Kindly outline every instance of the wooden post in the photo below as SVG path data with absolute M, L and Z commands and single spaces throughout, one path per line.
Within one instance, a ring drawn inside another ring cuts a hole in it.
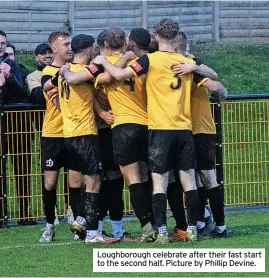
M 68 1 L 68 20 L 70 25 L 69 25 L 71 29 L 71 35 L 73 35 L 74 29 L 74 11 L 75 1 Z
M 218 42 L 220 41 L 220 31 L 219 14 L 219 2 L 217 1 L 215 1 L 213 5 L 214 5 L 213 8 L 213 39 Z
M 142 8 L 141 6 L 142 12 L 142 27 L 146 29 L 148 28 L 148 5 L 147 1 L 142 1 Z

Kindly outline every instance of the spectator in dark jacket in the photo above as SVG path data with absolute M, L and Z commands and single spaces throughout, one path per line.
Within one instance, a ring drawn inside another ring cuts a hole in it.
M 31 150 L 32 138 L 31 117 L 30 113 L 22 112 L 14 112 L 14 110 L 5 112 L 6 121 L 5 119 L 5 129 L 7 144 L 5 150 L 3 147 L 3 152 L 8 152 L 12 159 L 13 171 L 16 183 L 17 194 L 19 205 L 19 219 L 18 223 L 22 225 L 27 224 L 35 224 L 35 222 L 30 219 L 29 210 L 30 184 L 31 162 Z M 5 84 L 2 88 L 2 102 L 4 105 L 9 104 L 28 103 L 28 90 L 26 86 L 25 78 L 18 64 L 9 58 L 6 49 L 7 41 L 5 32 L 0 30 L 0 72 L 5 76 Z M 3 207 L 0 200 L 0 219 L 3 219 Z M 3 184 L 1 178 L 0 191 L 0 199 L 3 194 Z M 17 216 L 12 215 L 13 218 Z
M 16 59 L 16 49 L 14 45 L 7 41 L 6 53 L 8 54 L 9 59 L 15 61 Z M 25 84 L 27 76 L 28 76 L 29 72 L 27 68 L 22 64 L 17 61 L 16 62 L 19 66 L 21 71 L 21 75 L 24 83 L 24 85 L 28 86 Z

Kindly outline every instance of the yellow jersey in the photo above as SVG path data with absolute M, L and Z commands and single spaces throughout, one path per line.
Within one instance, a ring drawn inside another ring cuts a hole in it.
M 58 83 L 58 88 L 61 111 L 64 125 L 64 137 L 66 138 L 78 136 L 89 135 L 97 135 L 97 130 L 94 117 L 93 100 L 93 96 L 94 88 L 93 84 L 85 82 L 80 84 L 72 85 L 67 83 L 67 82 L 64 78 L 60 76 Z M 84 69 L 92 76 L 90 72 L 86 67 L 86 65 L 70 63 L 70 72 L 76 72 L 80 71 Z
M 45 112 L 43 125 L 42 132 L 42 136 L 45 137 L 63 137 L 63 121 L 62 116 L 60 111 L 53 103 L 51 97 L 50 99 L 45 91 L 44 94 L 46 101 L 46 110 Z M 59 69 L 60 68 L 52 65 L 49 65 L 44 68 L 42 72 L 41 83 L 42 87 L 44 86 L 46 82 L 50 79 L 58 72 Z
M 194 76 L 198 83 L 204 78 L 202 76 L 195 74 L 187 74 L 180 76 L 178 74 L 174 74 L 171 69 L 172 66 L 181 62 L 188 62 L 195 63 L 192 59 L 187 58 L 178 53 L 158 51 L 157 52 L 145 55 L 136 60 L 130 67 L 137 78 L 147 73 L 147 80 L 146 85 L 148 106 L 147 104 L 148 118 L 148 123 L 149 129 L 158 130 L 192 130 L 191 115 L 191 89 Z
M 145 81 L 145 77 L 141 77 L 133 80 L 119 81 L 114 80 L 109 84 L 105 85 L 105 90 L 108 96 L 108 99 L 112 109 L 115 119 L 114 123 L 112 126 L 112 128 L 118 125 L 128 123 L 132 123 L 144 125 L 148 125 L 147 114 L 147 99 Z M 114 55 L 106 57 L 108 61 L 114 64 L 121 58 L 122 54 L 118 55 Z
M 193 127 L 192 128 L 193 134 L 201 134 L 199 133 L 208 134 L 216 134 L 216 127 L 213 119 L 209 100 L 208 91 L 205 87 L 200 87 L 195 84 L 193 84 L 192 96 L 191 101 L 191 111 L 192 123 Z

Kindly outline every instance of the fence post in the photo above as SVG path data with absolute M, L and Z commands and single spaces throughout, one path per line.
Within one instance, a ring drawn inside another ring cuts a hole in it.
M 223 201 L 224 201 L 224 177 L 223 166 L 222 139 L 222 129 L 221 110 L 221 104 L 219 101 L 215 104 L 214 105 L 214 111 L 216 126 L 217 137 L 216 154 L 216 167 L 217 177 L 217 181 L 220 187 L 221 192 Z
M 2 183 L 0 183 L 3 188 L 3 198 L 4 212 L 3 210 L 4 218 L 4 223 L 8 228 L 8 215 L 7 196 L 7 181 L 6 162 L 7 157 L 6 144 L 6 133 L 5 120 L 5 116 L 2 99 L 2 94 L 1 92 L 0 101 L 0 112 L 1 136 L 1 161 L 2 159 L 1 167 L 2 179 Z
M 220 40 L 220 31 L 219 14 L 219 2 L 217 1 L 216 0 L 213 4 L 213 39 L 217 42 L 221 41 Z
M 71 33 L 73 36 L 74 32 L 74 11 L 75 1 L 68 1 L 68 18 L 69 26 L 71 30 Z
M 141 6 L 142 12 L 141 10 L 142 14 L 142 26 L 144 29 L 148 29 L 148 5 L 147 1 L 142 1 L 142 8 Z

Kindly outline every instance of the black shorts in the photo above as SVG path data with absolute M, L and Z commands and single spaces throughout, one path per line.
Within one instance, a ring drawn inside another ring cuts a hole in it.
M 214 134 L 196 134 L 195 136 L 194 134 L 194 139 L 196 152 L 197 170 L 210 170 L 215 169 L 216 165 L 216 135 Z
M 102 169 L 102 165 L 100 157 L 99 145 L 98 140 L 98 135 L 85 135 L 81 136 L 66 138 L 64 140 L 66 145 L 69 151 L 70 156 L 69 169 L 80 172 L 84 175 L 90 175 L 99 174 Z
M 191 130 L 149 130 L 149 167 L 152 172 L 159 173 L 163 173 L 173 169 L 178 170 L 187 170 L 196 168 L 195 153 L 195 147 Z
M 100 149 L 100 154 L 102 165 L 103 170 L 105 173 L 109 171 L 119 170 L 119 166 L 114 155 L 112 141 L 112 129 L 109 127 L 105 128 L 103 128 L 98 130 L 98 138 Z
M 56 171 L 63 167 L 68 167 L 69 161 L 69 153 L 64 141 L 64 138 L 54 137 L 41 137 L 41 163 L 42 171 Z
M 124 166 L 129 165 L 138 161 L 142 161 L 147 162 L 148 160 L 148 127 L 144 125 L 136 124 L 131 124 L 122 124 L 117 126 L 112 129 L 112 135 L 113 147 L 116 159 L 119 165 Z

